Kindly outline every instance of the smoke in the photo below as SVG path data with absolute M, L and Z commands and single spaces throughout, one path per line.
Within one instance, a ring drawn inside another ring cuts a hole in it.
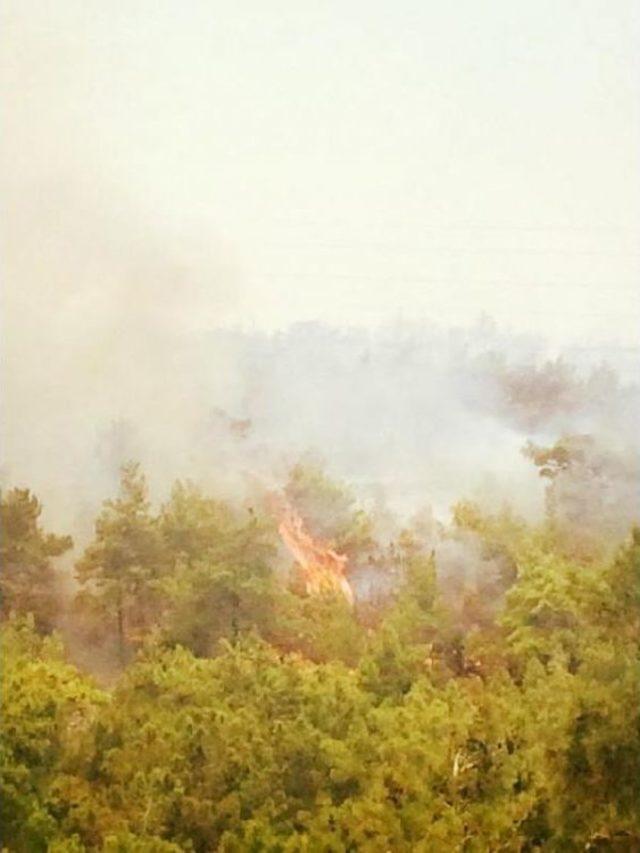
M 115 204 L 104 186 L 98 194 L 61 180 L 34 187 L 21 185 L 22 193 L 8 180 L 12 214 L 5 233 L 4 274 L 12 286 L 4 290 L 4 378 L 5 403 L 3 481 L 29 484 L 42 495 L 50 522 L 79 533 L 101 498 L 113 490 L 119 464 L 128 456 L 145 456 L 151 476 L 163 487 L 162 456 L 177 477 L 192 434 L 210 405 L 211 392 L 224 382 L 224 370 L 211 369 L 212 352 L 200 353 L 199 325 L 219 319 L 234 300 L 235 269 L 224 248 L 211 241 L 206 251 L 199 240 L 172 232 L 164 235 L 158 223 L 147 221 L 130 206 Z
M 240 501 L 284 485 L 290 468 L 303 457 L 322 462 L 330 476 L 346 481 L 376 521 L 376 537 L 383 547 L 417 511 L 430 520 L 424 538 L 435 551 L 439 583 L 445 602 L 460 624 L 480 624 L 499 600 L 501 564 L 485 556 L 476 538 L 443 536 L 435 520 L 446 521 L 451 505 L 464 496 L 489 509 L 506 502 L 530 519 L 542 517 L 546 483 L 520 451 L 528 440 L 545 447 L 565 436 L 588 436 L 585 453 L 554 481 L 557 512 L 575 533 L 598 532 L 614 540 L 625 534 L 639 504 L 638 421 L 640 398 L 637 384 L 624 378 L 639 352 L 591 351 L 557 353 L 541 339 L 511 334 L 485 318 L 468 328 L 445 328 L 437 324 L 399 322 L 366 328 L 303 323 L 274 332 L 229 327 L 224 317 L 234 305 L 243 274 L 227 247 L 162 229 L 127 209 L 61 182 L 43 188 L 46 205 L 27 193 L 21 203 L 15 202 L 6 255 L 11 280 L 29 283 L 29 299 L 16 287 L 6 293 L 4 485 L 30 486 L 45 504 L 44 525 L 75 537 L 77 553 L 88 542 L 101 501 L 116 491 L 120 464 L 133 457 L 143 464 L 156 503 L 165 499 L 175 478 L 189 478 L 217 497 Z M 352 581 L 362 598 L 379 593 L 385 574 L 354 564 Z M 37 253 L 18 250 L 25 245 L 38 246 Z M 71 576 L 74 554 L 64 558 Z
M 467 328 L 446 328 L 435 323 L 390 322 L 376 327 L 341 327 L 305 322 L 272 332 L 230 326 L 230 319 L 243 303 L 244 270 L 233 248 L 195 224 L 156 218 L 148 205 L 138 205 L 90 170 L 82 181 L 60 169 L 52 176 L 32 175 L 22 159 L 15 174 L 6 173 L 3 183 L 11 214 L 4 229 L 4 273 L 11 286 L 4 290 L 4 377 L 5 406 L 2 483 L 32 487 L 45 503 L 45 524 L 74 536 L 80 547 L 91 534 L 92 520 L 102 500 L 115 491 L 120 463 L 137 458 L 148 474 L 155 500 L 163 500 L 176 477 L 190 478 L 221 497 L 244 498 L 259 482 L 268 488 L 281 486 L 290 467 L 308 453 L 324 461 L 330 474 L 351 483 L 363 504 L 407 517 L 427 505 L 441 518 L 462 495 L 488 505 L 506 500 L 529 518 L 541 514 L 545 487 L 520 451 L 527 439 L 546 444 L 565 434 L 590 434 L 604 453 L 615 454 L 618 470 L 636 472 L 629 460 L 637 458 L 638 387 L 624 377 L 640 360 L 637 350 L 551 351 L 544 340 L 503 331 L 486 318 Z M 632 509 L 628 482 L 621 500 L 613 500 L 626 524 Z M 615 473 L 608 488 L 614 496 L 622 477 Z
M 436 560 L 438 587 L 442 600 L 458 626 L 471 627 L 491 618 L 499 607 L 506 587 L 505 581 L 506 567 L 504 558 L 487 555 L 480 538 L 471 532 L 458 532 L 457 537 L 443 537 L 435 545 L 434 552 Z
M 323 459 L 330 473 L 353 484 L 362 503 L 406 518 L 427 505 L 441 518 L 461 495 L 489 504 L 506 500 L 530 517 L 543 511 L 544 484 L 519 450 L 528 439 L 544 445 L 565 434 L 587 434 L 625 470 L 637 449 L 638 391 L 625 378 L 640 362 L 638 349 L 551 352 L 545 342 L 499 329 L 488 320 L 457 330 L 429 323 L 391 323 L 365 329 L 301 323 L 274 333 L 230 326 L 239 317 L 349 316 L 369 320 L 394 303 L 404 312 L 442 305 L 450 317 L 467 317 L 493 295 L 480 282 L 513 276 L 514 286 L 501 290 L 495 309 L 527 328 L 522 280 L 568 276 L 601 305 L 598 280 L 589 277 L 593 257 L 582 237 L 573 243 L 578 265 L 568 266 L 565 228 L 543 244 L 520 242 L 523 211 L 533 203 L 532 222 L 581 222 L 589 181 L 574 181 L 567 196 L 578 205 L 556 218 L 556 172 L 549 172 L 551 208 L 515 191 L 512 179 L 478 166 L 463 144 L 459 180 L 437 164 L 451 164 L 451 139 L 466 135 L 445 133 L 439 153 L 414 171 L 415 138 L 373 111 L 367 124 L 355 119 L 351 99 L 327 98 L 326 133 L 319 133 L 314 101 L 286 58 L 299 50 L 297 12 L 265 41 L 259 16 L 236 30 L 233 16 L 211 16 L 208 6 L 178 14 L 180 5 L 133 18 L 110 5 L 108 14 L 92 15 L 81 2 L 64 9 L 20 2 L 7 10 L 5 30 L 11 34 L 0 62 L 7 95 L 7 130 L 2 140 L 4 320 L 3 388 L 5 401 L 2 482 L 33 487 L 44 503 L 46 524 L 86 542 L 99 503 L 116 489 L 118 466 L 129 457 L 140 459 L 159 502 L 177 477 L 189 477 L 223 497 L 242 497 L 259 484 L 281 486 L 291 465 L 307 453 Z M 491 255 L 492 240 L 506 247 L 478 278 L 469 265 L 448 267 L 451 243 L 440 258 L 421 232 L 427 220 L 454 237 L 453 257 L 469 244 L 472 265 Z M 604 240 L 600 203 L 585 221 L 603 243 L 607 280 L 619 281 L 618 303 L 626 306 L 624 253 L 611 269 L 611 235 Z M 298 58 L 324 93 L 327 68 L 316 60 L 335 47 L 331 29 L 318 29 L 317 55 L 305 48 Z M 319 252 L 298 253 L 311 228 L 317 244 L 348 241 L 354 254 L 344 273 Z M 554 322 L 576 291 L 566 287 L 546 305 L 545 323 L 557 329 L 586 330 L 585 314 Z M 435 270 L 421 285 L 401 286 L 402 279 L 423 272 L 402 259 L 402 242 L 419 246 Z M 481 181 L 492 194 L 502 185 L 507 204 L 475 212 L 467 193 Z M 259 254 L 264 230 L 293 248 L 288 258 Z M 374 243 L 388 228 L 401 248 L 385 254 L 381 281 Z M 484 231 L 478 224 L 488 213 L 515 228 Z M 289 283 L 290 313 L 270 310 L 286 288 Z M 357 70 L 347 49 L 345 66 L 335 66 L 336 80 Z M 282 157 L 285 136 L 301 144 Z M 312 110 L 302 124 L 292 103 Z M 611 203 L 611 182 L 603 181 L 603 199 Z M 224 49 L 211 50 L 212 26 Z M 384 299 L 397 276 L 398 298 Z M 322 302 L 324 268 L 331 299 Z M 409 223 L 399 229 L 399 210 L 407 210 Z M 370 56 L 376 68 L 380 53 L 373 41 Z M 427 115 L 407 102 L 406 115 Z M 621 476 L 612 474 L 610 490 L 615 495 Z M 392 130 L 380 150 L 369 146 Z M 627 222 L 626 195 L 617 213 Z M 391 83 L 395 95 L 415 90 Z M 371 212 L 391 210 L 387 223 Z M 324 216 L 336 226 L 317 228 Z M 342 298 L 350 285 L 357 296 Z
M 634 509 L 629 500 L 636 469 L 630 463 L 638 451 L 632 424 L 638 410 L 638 389 L 618 381 L 610 367 L 581 374 L 559 361 L 548 361 L 544 343 L 503 334 L 486 320 L 469 329 L 445 330 L 435 325 L 390 325 L 375 329 L 337 328 L 305 323 L 277 333 L 182 326 L 155 301 L 174 300 L 157 269 L 158 290 L 148 302 L 129 304 L 124 293 L 103 315 L 100 297 L 87 332 L 69 300 L 60 310 L 61 326 L 43 330 L 39 358 L 17 359 L 11 384 L 4 482 L 29 485 L 41 495 L 58 528 L 85 539 L 99 502 L 115 490 L 119 465 L 129 457 L 139 459 L 150 478 L 154 497 L 163 500 L 176 477 L 190 478 L 223 497 L 244 498 L 258 483 L 281 487 L 289 468 L 307 453 L 325 461 L 329 474 L 351 483 L 365 508 L 385 506 L 402 518 L 430 505 L 439 518 L 462 496 L 488 506 L 507 501 L 530 518 L 543 512 L 544 484 L 520 451 L 529 438 L 543 444 L 569 433 L 587 434 L 609 460 L 607 486 L 611 503 L 627 522 Z

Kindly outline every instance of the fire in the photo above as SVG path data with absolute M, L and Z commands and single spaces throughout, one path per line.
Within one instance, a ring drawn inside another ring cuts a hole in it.
M 280 513 L 280 522 L 278 528 L 281 538 L 295 559 L 301 570 L 307 594 L 316 595 L 325 592 L 337 592 L 343 595 L 351 606 L 354 602 L 353 592 L 345 574 L 348 558 L 314 540 L 305 529 L 302 519 L 290 505 L 285 503 Z

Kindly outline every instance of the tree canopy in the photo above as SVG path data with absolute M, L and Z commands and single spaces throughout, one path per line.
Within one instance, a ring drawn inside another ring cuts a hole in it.
M 394 580 L 386 595 L 351 607 L 339 595 L 304 595 L 290 576 L 290 556 L 282 553 L 273 519 L 258 500 L 250 509 L 209 495 L 191 483 L 177 483 L 166 502 L 154 510 L 139 466 L 124 467 L 118 496 L 104 503 L 92 540 L 78 560 L 78 610 L 116 644 L 116 675 L 98 686 L 84 656 L 82 669 L 73 665 L 75 634 L 54 635 L 40 597 L 14 582 L 2 629 L 3 671 L 1 763 L 3 845 L 8 851 L 107 851 L 153 853 L 228 851 L 530 851 L 637 850 L 640 846 L 640 530 L 634 529 L 617 549 L 572 550 L 548 521 L 530 525 L 507 508 L 490 514 L 469 501 L 459 502 L 435 544 L 419 523 L 396 529 L 391 541 L 376 540 L 375 519 L 322 472 L 293 471 L 288 488 L 310 522 L 376 578 L 380 562 Z M 54 556 L 71 545 L 68 538 L 44 534 L 37 525 L 41 505 L 29 492 L 15 490 L 3 502 L 8 534 L 3 544 L 14 578 L 19 566 L 51 590 Z M 455 596 L 474 596 L 452 580 L 447 554 L 463 555 L 480 575 L 476 586 L 492 605 L 459 608 Z

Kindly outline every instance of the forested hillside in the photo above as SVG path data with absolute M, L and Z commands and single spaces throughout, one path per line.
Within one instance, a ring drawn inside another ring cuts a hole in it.
M 0 76 L 3 101 L 0 168 L 1 387 L 0 510 L 0 853 L 640 853 L 640 0 L 431 0 L 5 0 L 0 11 Z
M 588 441 L 569 437 L 549 447 L 529 446 L 525 451 L 547 483 L 547 513 L 540 523 L 526 522 L 506 506 L 492 511 L 461 499 L 445 524 L 423 514 L 402 525 L 379 507 L 363 506 L 346 484 L 333 481 L 317 465 L 296 464 L 274 494 L 257 488 L 249 500 L 226 501 L 179 481 L 161 505 L 152 505 L 143 471 L 134 463 L 122 467 L 119 492 L 104 502 L 88 546 L 76 553 L 73 583 L 56 560 L 73 547 L 70 537 L 42 529 L 40 501 L 28 489 L 9 489 L 2 498 L 3 621 L 2 832 L 7 851 L 326 851 L 559 851 L 640 849 L 640 716 L 638 664 L 640 633 L 640 529 L 617 536 L 616 506 L 606 499 Z M 285 502 L 296 509 L 310 548 L 333 556 L 325 565 L 342 567 L 355 603 L 336 589 L 313 590 L 284 541 L 277 508 Z M 575 512 L 577 483 L 585 484 L 597 522 L 585 530 L 585 514 Z

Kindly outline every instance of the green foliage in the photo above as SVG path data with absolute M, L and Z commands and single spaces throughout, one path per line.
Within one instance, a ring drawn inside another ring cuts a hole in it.
M 308 524 L 313 535 L 327 541 L 334 549 L 351 557 L 367 551 L 374 545 L 372 519 L 358 506 L 354 496 L 348 487 L 329 478 L 318 465 L 300 463 L 292 468 L 285 486 L 285 494 Z
M 101 751 L 97 774 L 110 805 L 125 817 L 130 832 L 169 836 L 181 845 L 191 844 L 198 850 L 216 849 L 222 838 L 242 837 L 244 821 L 251 818 L 288 835 L 298 815 L 313 809 L 317 794 L 325 787 L 339 797 L 342 783 L 331 779 L 330 745 L 347 734 L 350 726 L 359 723 L 359 709 L 368 704 L 349 672 L 335 663 L 323 669 L 296 657 L 282 657 L 263 644 L 244 639 L 214 659 L 196 659 L 184 650 L 153 651 L 128 670 L 101 722 L 100 742 L 110 747 Z
M 273 522 L 206 496 L 192 485 L 178 483 L 157 516 L 151 512 L 141 471 L 132 465 L 124 469 L 120 497 L 106 504 L 78 570 L 99 624 L 116 631 L 119 604 L 125 633 L 140 629 L 137 653 L 106 692 L 65 662 L 61 640 L 36 633 L 34 619 L 10 619 L 3 629 L 2 818 L 5 847 L 11 851 L 150 853 L 229 851 L 430 851 L 634 850 L 640 848 L 640 533 L 636 529 L 612 560 L 582 559 L 563 546 L 548 525 L 530 527 L 507 510 L 488 515 L 469 502 L 457 505 L 448 537 L 504 568 L 500 596 L 486 618 L 469 628 L 446 602 L 435 556 L 415 530 L 402 530 L 389 547 L 375 549 L 398 584 L 373 614 L 333 596 L 299 596 L 287 586 L 278 563 Z M 354 503 L 322 475 L 299 469 L 292 480 L 310 515 L 337 503 L 323 530 L 336 543 L 354 528 Z
M 64 662 L 61 644 L 55 637 L 42 639 L 34 631 L 33 620 L 12 619 L 2 629 L 3 671 L 2 700 L 2 727 L 0 745 L 1 779 L 1 823 L 6 842 L 10 840 L 14 850 L 45 851 L 51 841 L 64 832 L 64 823 L 57 808 L 55 790 L 62 779 L 82 762 L 82 752 L 98 707 L 106 701 L 106 697 L 72 667 Z
M 255 630 L 266 636 L 273 628 L 274 605 L 279 592 L 270 563 L 275 549 L 272 525 L 254 514 L 240 518 L 225 504 L 206 497 L 194 486 L 178 483 L 174 488 L 170 501 L 163 509 L 159 521 L 170 567 L 162 587 L 166 598 L 173 603 L 165 622 L 164 636 L 171 642 L 181 643 L 200 655 L 214 654 L 221 638 L 235 639 L 240 633 Z
M 39 520 L 42 510 L 39 500 L 27 489 L 14 488 L 1 498 L 1 526 L 0 559 L 3 567 L 0 576 L 1 605 L 3 618 L 12 611 L 19 613 L 33 613 L 38 629 L 47 631 L 53 628 L 59 608 L 59 594 L 52 558 L 61 555 L 72 547 L 71 537 L 47 534 L 39 527 Z
M 362 658 L 361 667 L 365 683 L 369 689 L 381 697 L 402 695 L 408 692 L 416 678 L 428 671 L 433 663 L 433 643 L 436 633 L 436 569 L 433 555 L 424 552 L 417 538 L 410 531 L 406 530 L 401 533 L 393 550 L 393 556 L 401 572 L 402 581 L 392 605 L 384 617 L 380 626 L 370 638 L 366 655 Z
M 454 530 L 472 533 L 482 541 L 484 555 L 489 558 L 502 558 L 504 562 L 504 579 L 507 584 L 513 581 L 516 574 L 515 570 L 517 562 L 532 551 L 553 549 L 554 542 L 546 529 L 531 528 L 520 518 L 514 514 L 509 506 L 504 506 L 498 513 L 487 513 L 482 511 L 479 506 L 470 501 L 460 501 L 452 508 Z
M 266 638 L 279 649 L 287 651 L 299 651 L 307 659 L 317 662 L 339 661 L 351 666 L 356 665 L 365 646 L 365 632 L 351 608 L 341 596 L 329 594 L 319 596 L 299 597 L 286 591 L 280 591 L 277 601 L 277 607 L 272 628 Z
M 95 526 L 95 539 L 76 566 L 77 579 L 85 587 L 80 596 L 81 604 L 99 613 L 103 621 L 115 620 L 120 658 L 124 661 L 128 645 L 140 638 L 158 618 L 159 603 L 159 581 L 164 573 L 165 559 L 162 540 L 157 523 L 151 514 L 146 481 L 137 464 L 131 463 L 122 467 L 119 497 L 106 501 Z
M 640 642 L 640 527 L 635 526 L 632 531 L 628 541 L 619 551 L 607 575 L 607 579 L 612 589 L 613 599 L 609 615 L 612 622 L 622 628 L 630 639 Z
M 162 510 L 159 521 L 163 539 L 175 563 L 182 561 L 187 564 L 200 561 L 206 556 L 213 558 L 229 550 L 229 537 L 237 530 L 237 520 L 231 508 L 225 503 L 206 496 L 193 484 L 178 481 L 174 486 L 170 499 Z
M 561 660 L 563 664 L 577 666 L 582 645 L 592 639 L 593 620 L 599 604 L 609 593 L 602 571 L 597 567 L 586 567 L 570 563 L 552 554 L 538 553 L 520 561 L 518 568 L 518 581 L 507 593 L 505 608 L 500 620 L 508 631 L 507 643 L 520 655 L 527 657 L 533 655 L 545 663 L 551 660 Z

